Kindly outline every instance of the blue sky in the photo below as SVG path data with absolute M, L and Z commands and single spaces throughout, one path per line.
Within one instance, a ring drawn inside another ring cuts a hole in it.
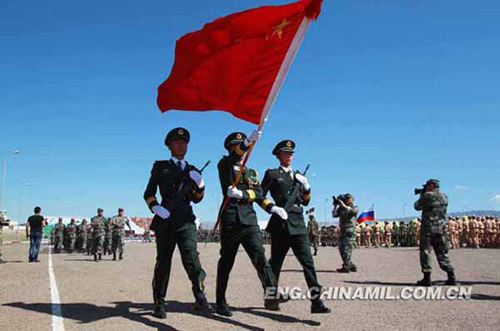
M 266 124 L 262 140 L 255 149 L 249 164 L 261 173 L 278 163 L 269 151 L 281 139 L 294 139 L 297 145 L 294 167 L 302 170 L 309 161 L 314 204 L 323 222 L 325 201 L 334 194 L 353 192 L 361 209 L 375 204 L 377 217 L 413 216 L 413 189 L 431 177 L 441 178 L 443 190 L 450 196 L 450 211 L 500 208 L 500 178 L 500 111 L 500 24 L 500 2 L 492 0 L 465 1 L 325 0 L 322 15 L 310 28 Z M 128 215 L 150 215 L 142 196 L 154 160 L 169 158 L 169 154 L 163 143 L 164 135 L 173 127 L 186 126 L 192 133 L 187 160 L 200 167 L 207 159 L 213 163 L 205 172 L 206 198 L 195 210 L 203 222 L 213 222 L 221 196 L 215 164 L 225 152 L 221 143 L 229 132 L 239 130 L 250 132 L 254 126 L 221 112 L 196 113 L 171 111 L 162 115 L 156 107 L 156 88 L 168 75 L 173 62 L 175 40 L 220 16 L 259 5 L 287 3 L 275 0 L 149 1 L 125 2 L 116 0 L 75 2 L 54 0 L 47 2 L 17 0 L 0 2 L 0 158 L 7 160 L 5 207 L 13 219 L 26 218 L 36 203 L 47 215 L 91 216 L 100 205 L 110 217 L 122 205 Z M 326 203 L 329 219 L 331 200 Z M 22 152 L 18 155 L 11 155 L 16 148 Z

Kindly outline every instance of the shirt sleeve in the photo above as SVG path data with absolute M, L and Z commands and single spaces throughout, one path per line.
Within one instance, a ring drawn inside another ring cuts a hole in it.
M 157 188 L 157 187 L 159 183 L 159 177 L 157 167 L 155 164 L 152 169 L 150 178 L 147 185 L 146 189 L 144 193 L 144 199 L 149 208 L 152 210 L 153 207 L 159 204 L 156 198 Z

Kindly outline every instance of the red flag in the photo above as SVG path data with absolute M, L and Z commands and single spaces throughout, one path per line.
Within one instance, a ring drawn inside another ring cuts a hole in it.
M 278 6 L 266 6 L 232 14 L 205 25 L 202 30 L 189 33 L 179 39 L 176 44 L 175 60 L 170 76 L 159 86 L 157 102 L 162 112 L 174 109 L 196 111 L 218 110 L 227 111 L 244 120 L 258 124 L 275 82 L 299 29 L 307 20 L 316 19 L 320 13 L 322 0 L 303 0 L 289 4 Z

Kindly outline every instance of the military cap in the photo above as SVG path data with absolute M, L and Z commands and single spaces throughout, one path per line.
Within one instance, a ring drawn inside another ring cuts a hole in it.
M 289 140 L 284 140 L 280 142 L 274 147 L 274 148 L 272 152 L 273 155 L 277 155 L 280 151 L 292 152 L 293 153 L 294 152 L 295 144 L 293 141 Z
M 120 208 L 119 206 L 118 211 L 124 211 L 124 210 L 121 206 Z
M 167 135 L 165 139 L 165 145 L 167 145 L 173 140 L 183 140 L 189 143 L 190 138 L 190 134 L 188 130 L 184 128 L 179 127 L 171 130 Z
M 437 188 L 441 187 L 440 186 L 440 181 L 437 179 L 430 179 L 425 183 L 428 184 L 434 184 L 436 187 Z
M 98 212 L 102 212 L 105 211 L 101 208 L 98 208 L 97 210 Z
M 224 142 L 224 146 L 228 151 L 229 149 L 229 147 L 234 144 L 238 144 L 242 142 L 246 139 L 246 135 L 244 133 L 240 132 L 234 132 L 227 136 Z
M 346 200 L 350 198 L 354 198 L 352 194 L 348 193 L 347 192 L 344 196 Z

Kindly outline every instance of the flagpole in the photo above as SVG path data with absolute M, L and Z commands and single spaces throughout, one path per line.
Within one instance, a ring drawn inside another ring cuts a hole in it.
M 277 76 L 270 91 L 262 112 L 259 125 L 257 130 L 262 131 L 267 120 L 271 109 L 275 101 L 292 63 L 303 40 L 306 31 L 310 21 L 307 17 L 304 17 L 293 39 L 289 49 L 286 54 Z M 243 171 L 255 145 L 255 142 L 252 142 L 246 154 L 239 171 L 231 187 L 235 187 L 239 181 Z M 217 220 L 213 230 L 217 230 L 221 221 L 221 215 L 229 202 L 230 199 L 227 195 L 219 212 Z

